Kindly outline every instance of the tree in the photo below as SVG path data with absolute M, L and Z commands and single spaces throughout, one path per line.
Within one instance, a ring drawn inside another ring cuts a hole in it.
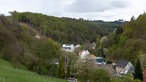
M 119 42 L 120 38 L 120 33 L 121 35 L 123 31 L 122 27 L 117 27 L 115 34 L 115 36 L 114 43 L 117 44 Z
M 126 75 L 124 77 L 116 78 L 112 79 L 112 82 L 143 82 L 141 80 L 137 79 L 131 79 L 134 77 L 130 74 Z
M 98 35 L 96 39 L 96 49 L 99 47 L 100 43 L 100 36 Z
M 142 71 L 140 60 L 138 58 L 135 69 L 134 78 L 137 79 L 143 80 L 143 76 Z
M 89 78 L 89 74 L 90 70 L 87 63 L 84 63 L 80 64 L 80 65 L 78 69 L 78 81 L 81 82 L 88 82 Z
M 107 46 L 107 42 L 108 40 L 107 36 L 103 36 L 100 41 L 100 47 L 104 47 L 103 48 Z
M 97 69 L 93 70 L 94 71 L 90 70 L 92 71 L 89 76 L 91 77 L 89 77 L 90 81 L 91 82 L 110 82 L 110 77 L 107 71 L 103 69 Z
M 77 62 L 75 66 L 77 69 L 78 76 L 76 77 L 78 77 L 78 81 L 81 82 L 88 82 L 90 77 L 91 72 L 90 74 L 90 72 L 96 68 L 96 66 L 93 62 L 89 61 L 83 62 L 83 60 L 77 60 Z
M 116 35 L 122 34 L 123 30 L 122 27 L 118 26 L 120 27 L 117 27 L 115 34 L 116 32 Z
M 97 52 L 97 56 L 105 57 L 105 56 L 104 52 L 103 47 L 99 47 L 96 51 Z
M 110 76 L 106 70 L 102 69 L 98 69 L 94 63 L 90 61 L 82 62 L 84 61 L 78 60 L 77 63 L 76 68 L 77 66 L 78 80 L 80 82 L 110 82 Z
M 67 75 L 66 73 L 67 77 L 68 79 L 70 76 L 70 72 L 71 72 L 70 68 L 70 64 L 68 64 L 67 67 Z
M 55 64 L 50 64 L 49 67 L 49 75 L 53 76 L 57 76 L 58 72 L 59 71 L 55 71 L 58 70 L 58 66 Z
M 113 40 L 115 40 L 115 36 L 116 36 L 115 32 L 110 33 L 107 37 L 108 39 L 107 44 L 107 48 L 111 47 L 113 45 L 115 41 Z
M 63 79 L 65 78 L 65 66 L 62 56 L 60 56 L 59 61 L 59 71 L 58 76 Z
M 132 22 L 136 20 L 134 16 L 132 16 L 130 21 L 132 21 Z

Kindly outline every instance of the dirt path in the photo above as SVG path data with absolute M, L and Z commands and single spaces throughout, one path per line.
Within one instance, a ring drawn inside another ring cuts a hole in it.
M 46 37 L 45 36 L 38 32 L 38 31 L 27 24 L 23 23 L 19 23 L 22 25 L 23 25 L 32 31 L 36 33 L 34 37 L 37 39 L 41 39 Z

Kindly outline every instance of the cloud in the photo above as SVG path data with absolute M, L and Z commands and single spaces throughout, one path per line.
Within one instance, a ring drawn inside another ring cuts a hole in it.
M 129 6 L 131 2 L 129 1 L 131 0 L 114 0 L 111 2 L 111 6 L 119 8 L 123 8 L 128 6 L 128 4 Z
M 140 14 L 146 11 L 146 7 L 145 6 L 146 0 L 0 0 L 0 13 L 7 15 L 9 11 L 13 11 L 15 10 L 19 12 L 23 12 L 27 11 L 41 13 L 45 14 L 50 15 L 61 17 L 65 17 L 80 18 L 96 20 L 111 20 L 124 19 L 129 20 L 133 14 L 136 17 Z
M 115 0 L 91 0 L 93 1 L 89 0 L 76 0 L 73 4 L 69 6 L 67 11 L 70 12 L 82 13 L 91 12 L 103 12 L 107 10 L 109 10 L 115 8 L 122 8 L 127 7 L 130 2 L 129 0 L 121 0 L 123 1 Z
M 27 11 L 34 12 L 42 13 L 50 15 L 59 16 L 61 15 L 64 9 L 64 6 L 67 4 L 69 4 L 69 0 L 0 0 L 0 13 L 6 14 L 7 15 L 9 11 L 13 11 L 15 10 L 21 12 L 23 12 Z

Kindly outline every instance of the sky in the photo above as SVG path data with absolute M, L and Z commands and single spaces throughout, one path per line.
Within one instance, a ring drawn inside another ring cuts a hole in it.
M 62 17 L 66 17 L 77 18 L 83 18 L 87 20 L 97 20 L 112 21 L 120 19 L 123 19 L 129 21 L 132 16 L 138 17 L 138 16 L 146 11 L 146 4 L 145 6 L 146 0 L 0 0 L 0 14 L 9 15 L 8 11 L 9 12 L 11 11 L 26 12 L 30 12 L 41 13 L 53 16 Z

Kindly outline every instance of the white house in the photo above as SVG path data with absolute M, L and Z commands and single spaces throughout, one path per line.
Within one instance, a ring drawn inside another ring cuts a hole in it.
M 83 50 L 79 52 L 79 53 L 81 59 L 86 59 L 89 54 L 90 56 L 90 52 L 87 50 Z
M 62 46 L 62 50 L 65 51 L 70 52 L 74 52 L 75 48 L 74 44 L 63 44 Z
M 129 61 L 125 60 L 120 60 L 117 64 L 116 68 L 116 72 L 119 74 L 125 74 L 130 73 L 134 73 L 134 68 L 133 64 Z

